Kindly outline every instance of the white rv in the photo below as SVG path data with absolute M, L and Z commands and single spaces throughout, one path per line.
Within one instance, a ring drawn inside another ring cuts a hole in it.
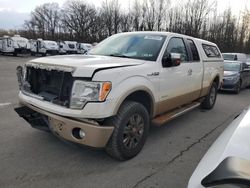
M 38 39 L 36 40 L 30 40 L 31 47 L 31 51 L 32 55 L 41 54 L 42 56 L 46 56 L 48 54 L 53 55 L 57 55 L 59 52 L 59 48 L 58 44 L 54 41 Z
M 24 38 L 19 35 L 14 35 L 13 37 L 5 36 L 1 37 L 0 40 L 0 51 L 2 54 L 7 53 L 12 53 L 14 55 L 28 53 L 30 53 L 30 44 L 28 40 L 29 39 Z
M 77 54 L 77 49 L 76 45 L 77 47 L 77 42 L 75 41 L 60 41 L 58 42 L 59 48 L 59 54 Z
M 91 49 L 92 49 L 93 46 L 91 44 L 87 43 L 77 43 L 77 53 L 80 54 L 85 54 Z

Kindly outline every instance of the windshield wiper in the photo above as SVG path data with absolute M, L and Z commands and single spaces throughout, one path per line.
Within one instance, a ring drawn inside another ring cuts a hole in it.
M 113 54 L 109 54 L 109 56 L 115 57 L 128 58 L 132 58 L 134 57 L 127 56 L 123 54 L 120 54 L 116 53 L 118 54 L 115 53 Z

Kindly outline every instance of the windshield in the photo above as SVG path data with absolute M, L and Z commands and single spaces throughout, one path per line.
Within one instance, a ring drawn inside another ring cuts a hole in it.
M 237 60 L 237 56 L 236 56 L 232 54 L 223 54 L 223 59 L 225 60 L 229 60 L 236 61 Z
M 131 34 L 127 35 L 115 35 L 106 39 L 97 46 L 91 50 L 89 54 L 93 55 L 97 55 L 112 56 L 130 58 L 147 60 L 152 61 L 156 61 L 162 46 L 165 40 L 166 36 L 162 35 L 150 34 Z
M 240 71 L 240 63 L 224 63 L 224 71 L 235 71 L 236 72 Z
M 44 41 L 45 45 L 48 46 L 53 46 L 57 45 L 57 43 L 52 41 Z

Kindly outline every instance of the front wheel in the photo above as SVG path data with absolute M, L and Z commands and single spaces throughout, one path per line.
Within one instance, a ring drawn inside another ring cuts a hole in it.
M 113 157 L 119 160 L 127 160 L 132 158 L 140 152 L 144 145 L 147 137 L 149 126 L 149 116 L 147 111 L 143 105 L 139 103 L 131 101 L 127 101 L 123 103 L 116 116 L 110 118 L 105 121 L 105 125 L 114 126 L 114 131 L 106 147 L 107 153 Z
M 214 82 L 211 87 L 209 93 L 205 98 L 201 104 L 201 107 L 204 109 L 212 109 L 216 101 L 217 95 L 217 84 Z

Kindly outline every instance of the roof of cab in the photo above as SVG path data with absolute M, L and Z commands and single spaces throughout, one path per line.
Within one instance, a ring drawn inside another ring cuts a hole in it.
M 121 35 L 137 34 L 145 34 L 162 35 L 166 36 L 173 35 L 181 37 L 183 37 L 195 40 L 200 43 L 205 43 L 205 44 L 217 46 L 215 43 L 205 40 L 198 38 L 197 38 L 190 36 L 182 34 L 171 32 L 155 31 L 135 31 L 131 32 L 127 32 L 119 33 Z

